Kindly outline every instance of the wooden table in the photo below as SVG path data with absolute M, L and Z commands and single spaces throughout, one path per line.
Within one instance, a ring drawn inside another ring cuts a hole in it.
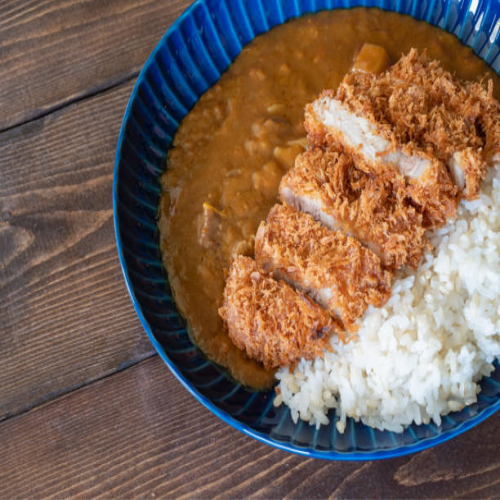
M 0 2 L 0 498 L 57 496 L 156 497 L 262 497 L 495 497 L 500 493 L 500 413 L 464 435 L 434 449 L 401 459 L 363 463 L 332 463 L 299 457 L 262 445 L 221 422 L 186 392 L 156 355 L 140 325 L 126 291 L 118 261 L 113 232 L 111 191 L 115 148 L 123 113 L 139 70 L 159 38 L 190 2 L 185 0 L 8 0 Z

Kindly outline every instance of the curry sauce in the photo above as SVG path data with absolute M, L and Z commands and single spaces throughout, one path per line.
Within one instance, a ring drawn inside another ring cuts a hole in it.
M 210 359 L 228 368 L 233 376 L 245 385 L 260 389 L 273 384 L 274 373 L 266 370 L 233 345 L 224 328 L 217 309 L 222 305 L 225 273 L 234 255 L 253 255 L 254 238 L 259 225 L 276 202 L 280 180 L 306 146 L 303 124 L 304 107 L 326 88 L 335 89 L 352 66 L 354 57 L 365 42 L 385 48 L 392 63 L 412 48 L 425 49 L 431 58 L 440 60 L 444 68 L 454 72 L 462 79 L 493 78 L 497 89 L 497 78 L 486 65 L 452 35 L 406 16 L 374 9 L 359 9 L 324 12 L 294 20 L 258 37 L 245 48 L 218 82 L 202 96 L 180 126 L 168 158 L 168 168 L 162 179 L 163 194 L 161 200 L 159 225 L 163 258 L 177 305 L 189 324 L 193 340 Z M 369 54 L 363 61 L 369 68 L 372 63 Z

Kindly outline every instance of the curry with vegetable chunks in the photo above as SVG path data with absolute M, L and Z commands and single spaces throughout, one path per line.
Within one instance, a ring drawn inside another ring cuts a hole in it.
M 235 255 L 253 255 L 254 239 L 258 227 L 276 201 L 279 183 L 285 172 L 293 166 L 295 157 L 307 147 L 303 125 L 304 107 L 324 89 L 334 89 L 352 68 L 363 71 L 380 71 L 412 48 L 426 49 L 429 57 L 440 60 L 444 68 L 454 72 L 463 79 L 493 78 L 498 89 L 497 78 L 482 61 L 450 34 L 409 17 L 374 9 L 359 9 L 322 12 L 291 21 L 258 37 L 245 48 L 218 82 L 202 96 L 180 126 L 169 154 L 167 171 L 163 176 L 159 223 L 163 258 L 177 305 L 188 322 L 193 340 L 209 358 L 228 369 L 233 377 L 245 385 L 260 389 L 270 386 L 274 379 L 274 372 L 251 360 L 230 341 L 218 313 L 223 297 L 225 271 Z

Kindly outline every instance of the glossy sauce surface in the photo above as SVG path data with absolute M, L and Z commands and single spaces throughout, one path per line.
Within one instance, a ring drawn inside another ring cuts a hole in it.
M 393 62 L 413 47 L 427 50 L 430 57 L 440 60 L 444 68 L 454 72 L 462 79 L 476 79 L 487 75 L 494 80 L 497 98 L 500 85 L 488 66 L 450 34 L 410 17 L 378 10 L 360 9 L 324 12 L 291 21 L 258 37 L 245 48 L 218 82 L 202 96 L 180 126 L 169 154 L 168 168 L 162 179 L 163 192 L 160 209 L 161 250 L 177 305 L 189 324 L 192 338 L 210 359 L 228 368 L 233 376 L 245 385 L 260 389 L 272 384 L 275 375 L 250 359 L 232 344 L 217 312 L 222 303 L 224 275 L 232 256 L 239 254 L 253 255 L 253 239 L 259 224 L 276 201 L 280 179 L 306 145 L 303 118 L 304 107 L 325 88 L 336 88 L 343 77 L 351 68 L 354 56 L 365 42 L 384 46 Z

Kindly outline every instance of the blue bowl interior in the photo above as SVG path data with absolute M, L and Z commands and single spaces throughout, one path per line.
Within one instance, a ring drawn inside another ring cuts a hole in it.
M 482 390 L 477 403 L 443 419 L 442 425 L 412 425 L 402 434 L 375 430 L 349 419 L 344 435 L 336 432 L 334 412 L 330 416 L 331 424 L 317 430 L 306 423 L 294 424 L 287 406 L 276 408 L 272 405 L 273 391 L 261 392 L 250 391 L 226 377 L 224 370 L 206 360 L 189 339 L 185 321 L 177 311 L 161 260 L 158 230 L 156 222 L 160 192 L 159 177 L 165 168 L 164 159 L 179 124 L 198 99 L 223 73 L 245 45 L 257 35 L 293 17 L 326 9 L 366 6 L 400 12 L 441 27 L 468 45 L 498 73 L 500 68 L 498 26 L 500 3 L 492 1 L 420 0 L 197 0 L 175 23 L 161 40 L 147 61 L 137 81 L 125 113 L 117 148 L 114 182 L 114 208 L 116 237 L 120 259 L 128 289 L 140 319 L 153 344 L 165 362 L 188 390 L 215 414 L 241 431 L 269 444 L 294 452 L 321 458 L 345 460 L 364 460 L 397 456 L 426 448 L 446 440 L 477 424 L 500 408 L 500 370 L 498 363 L 492 376 L 481 381 Z

